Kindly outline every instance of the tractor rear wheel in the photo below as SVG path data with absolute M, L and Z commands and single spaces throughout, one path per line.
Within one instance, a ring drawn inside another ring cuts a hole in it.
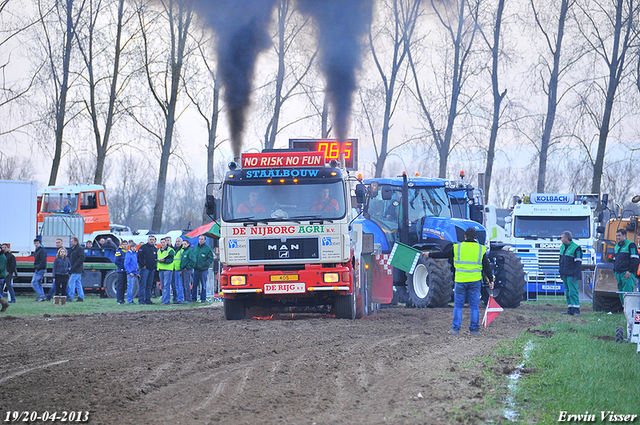
M 600 292 L 593 292 L 593 311 L 597 312 L 599 311 L 612 312 L 619 312 L 623 310 L 618 294 L 613 293 L 613 296 L 609 296 Z
M 407 276 L 407 289 L 413 306 L 420 308 L 445 306 L 451 300 L 453 292 L 453 278 L 449 263 L 445 260 L 428 259 L 421 255 L 418 261 L 413 274 Z
M 491 257 L 504 258 L 504 279 L 496 284 L 493 293 L 494 298 L 502 308 L 514 308 L 518 307 L 525 296 L 525 275 L 522 263 L 520 259 L 514 251 L 495 251 L 490 253 Z M 490 291 L 488 287 L 483 286 L 481 292 L 481 297 L 485 305 L 488 300 Z

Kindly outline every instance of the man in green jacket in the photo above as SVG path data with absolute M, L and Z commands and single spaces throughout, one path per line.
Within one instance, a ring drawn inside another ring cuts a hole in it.
M 614 249 L 614 271 L 616 278 L 619 292 L 633 292 L 635 284 L 635 274 L 638 269 L 639 255 L 637 247 L 634 243 L 627 239 L 627 233 L 626 229 L 622 228 L 617 230 L 616 235 L 616 239 L 617 243 Z M 624 294 L 619 294 L 622 306 L 624 306 Z
M 214 256 L 212 248 L 206 244 L 206 237 L 202 234 L 199 238 L 199 243 L 193 248 L 194 252 L 193 254 L 195 259 L 194 270 L 194 280 L 192 290 L 192 297 L 193 301 L 197 301 L 197 295 L 199 286 L 201 290 L 200 297 L 200 302 L 206 302 L 206 295 L 207 291 L 206 286 L 207 276 L 208 270 L 214 260 Z
M 182 253 L 180 259 L 180 266 L 184 291 L 185 297 L 185 302 L 193 302 L 197 300 L 192 298 L 192 291 L 191 287 L 193 280 L 195 261 L 195 250 L 191 246 L 189 240 L 185 239 L 182 243 L 183 244 Z
M 564 244 L 560 247 L 559 270 L 560 276 L 563 282 L 568 308 L 564 314 L 580 316 L 580 309 L 578 285 L 582 278 L 582 252 L 580 247 L 572 239 L 572 234 L 568 230 L 561 233 L 561 242 Z

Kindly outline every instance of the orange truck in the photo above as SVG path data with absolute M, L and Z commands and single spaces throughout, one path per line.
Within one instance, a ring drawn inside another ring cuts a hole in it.
M 50 287 L 52 279 L 51 270 L 56 253 L 55 240 L 61 238 L 65 247 L 70 247 L 70 237 L 77 236 L 82 245 L 88 240 L 95 241 L 103 237 L 112 239 L 118 245 L 119 239 L 110 232 L 109 210 L 104 186 L 86 184 L 62 186 L 49 186 L 37 191 L 37 183 L 26 181 L 0 181 L 0 199 L 11 200 L 12 209 L 20 214 L 7 214 L 0 222 L 0 242 L 9 244 L 17 259 L 18 278 L 14 280 L 14 287 L 19 290 L 29 288 L 33 272 L 33 239 L 37 236 L 47 250 L 48 264 L 44 287 Z M 84 264 L 85 272 L 81 281 L 86 290 L 99 292 L 115 298 L 116 268 L 113 263 L 115 250 L 95 248 L 85 250 L 86 260 Z

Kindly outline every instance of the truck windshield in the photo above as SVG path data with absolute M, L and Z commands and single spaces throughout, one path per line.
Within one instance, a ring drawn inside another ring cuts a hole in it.
M 570 231 L 575 239 L 588 238 L 591 236 L 590 223 L 590 216 L 564 217 L 523 216 L 516 216 L 514 219 L 514 236 L 522 238 L 546 238 L 559 239 L 563 231 Z
M 444 187 L 415 187 L 409 189 L 408 193 L 409 197 L 409 219 L 412 223 L 424 217 L 451 217 L 451 212 Z M 393 229 L 397 228 L 397 223 L 401 213 L 401 202 L 402 196 L 400 187 L 393 187 L 394 193 L 391 200 L 386 200 L 382 199 L 382 187 L 375 196 L 370 199 L 368 211 L 372 219 L 385 223 L 389 228 Z
M 78 199 L 78 194 L 60 193 L 46 193 L 42 195 L 41 212 L 44 213 L 69 213 L 77 211 Z
M 226 184 L 223 191 L 222 210 L 222 219 L 229 222 L 256 221 L 276 221 L 327 220 L 342 219 L 346 214 L 344 185 L 342 181 L 326 182 L 313 181 L 293 184 L 248 185 Z

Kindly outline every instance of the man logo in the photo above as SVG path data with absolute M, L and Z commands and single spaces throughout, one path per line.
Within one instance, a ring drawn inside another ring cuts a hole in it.
M 237 239 L 230 239 L 229 242 L 229 248 L 236 248 L 238 247 L 238 243 Z
M 280 251 L 279 254 L 279 258 L 284 259 L 289 258 L 289 251 Z

